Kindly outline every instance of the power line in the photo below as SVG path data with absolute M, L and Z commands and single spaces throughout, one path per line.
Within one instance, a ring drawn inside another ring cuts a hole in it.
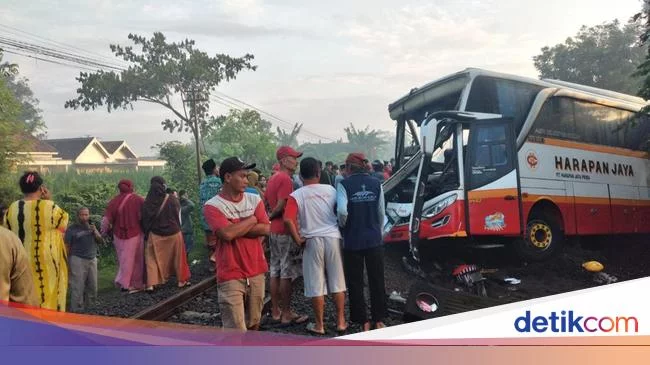
M 83 70 L 96 71 L 88 67 L 96 67 L 99 69 L 107 69 L 113 71 L 124 71 L 128 68 L 115 63 L 103 61 L 99 59 L 76 54 L 72 52 L 51 47 L 47 47 L 11 38 L 0 36 L 0 45 L 4 45 L 3 50 L 8 53 L 69 67 L 75 67 Z M 293 128 L 297 124 L 286 120 L 251 104 L 239 99 L 232 97 L 221 92 L 215 91 L 218 95 L 214 95 L 212 100 L 222 105 L 239 110 L 247 109 L 241 105 L 243 105 L 264 115 L 289 128 Z M 57 44 L 64 48 L 73 49 L 89 54 L 94 54 L 77 47 L 71 46 L 8 26 L 0 24 L 1 28 L 8 28 L 16 32 L 27 34 L 33 38 L 47 40 L 41 43 L 50 43 Z M 334 139 L 309 131 L 308 129 L 302 128 L 300 132 L 313 138 L 322 139 L 334 142 Z M 25 52 L 30 53 L 37 54 L 43 57 L 25 54 Z M 100 57 L 107 58 L 104 56 L 94 53 Z
M 284 124 L 290 128 L 292 128 L 298 123 L 291 122 L 281 118 L 275 115 L 265 111 L 255 106 L 233 97 L 227 95 L 221 92 L 215 91 L 215 93 L 222 95 L 224 99 L 229 99 L 244 105 L 259 112 L 272 118 L 279 122 Z M 301 132 L 306 132 L 304 133 L 316 138 L 328 140 L 334 142 L 335 140 L 331 138 L 317 134 L 306 129 L 301 129 Z
M 88 54 L 94 56 L 99 57 L 111 62 L 115 62 L 115 59 L 95 52 L 85 50 L 81 48 L 63 43 L 25 31 L 6 25 L 0 24 L 0 28 L 6 28 L 0 30 L 10 34 L 21 36 L 33 39 L 44 44 L 49 45 L 53 44 L 59 46 L 64 49 L 73 50 Z
M 8 48 L 18 51 L 27 51 L 45 56 L 82 64 L 88 66 L 93 66 L 101 68 L 106 68 L 115 71 L 121 71 L 125 69 L 120 66 L 113 65 L 94 59 L 51 48 L 41 46 L 0 36 L 0 44 L 5 46 L 2 48 L 10 47 Z
M 51 63 L 55 64 L 72 68 L 85 70 L 90 71 L 96 71 L 95 69 L 87 68 L 80 65 L 73 65 L 55 61 L 50 59 L 43 58 L 31 55 L 25 54 L 10 50 L 4 49 L 0 49 L 4 52 L 24 57 L 31 58 L 37 60 Z

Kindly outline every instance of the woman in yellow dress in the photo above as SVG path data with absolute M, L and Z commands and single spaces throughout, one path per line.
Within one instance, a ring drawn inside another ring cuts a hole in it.
M 62 311 L 66 311 L 66 300 L 68 280 L 67 256 L 63 236 L 68 223 L 68 214 L 51 200 L 51 194 L 43 184 L 42 178 L 35 172 L 25 172 L 18 182 L 24 195 L 23 199 L 13 202 L 8 209 L 3 220 L 3 225 L 12 231 L 19 237 L 27 252 L 33 275 L 35 293 L 41 308 Z

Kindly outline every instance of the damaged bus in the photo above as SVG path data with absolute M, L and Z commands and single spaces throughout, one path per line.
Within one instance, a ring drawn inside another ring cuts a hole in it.
M 389 105 L 390 118 L 396 121 L 395 173 L 384 184 L 386 202 L 385 243 L 409 241 L 412 255 L 418 261 L 420 245 L 435 244 L 436 239 L 451 238 L 479 244 L 510 244 L 525 260 L 542 260 L 548 258 L 561 247 L 566 236 L 650 233 L 650 163 L 648 149 L 650 130 L 648 115 L 638 113 L 648 104 L 642 98 L 557 80 L 538 80 L 475 69 L 468 69 L 414 89 L 407 95 Z

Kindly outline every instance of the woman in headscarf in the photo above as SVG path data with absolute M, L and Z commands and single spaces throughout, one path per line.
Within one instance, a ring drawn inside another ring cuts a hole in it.
M 146 238 L 145 249 L 145 258 L 147 278 L 147 290 L 152 290 L 155 285 L 163 284 L 169 279 L 170 275 L 175 274 L 180 288 L 189 285 L 190 272 L 187 262 L 180 222 L 180 204 L 178 199 L 170 194 L 166 194 L 165 180 L 161 176 L 156 176 L 151 179 L 150 189 L 142 207 L 142 227 Z
M 68 275 L 67 256 L 63 236 L 68 224 L 68 214 L 54 203 L 50 192 L 43 184 L 43 180 L 37 172 L 25 172 L 19 180 L 20 189 L 24 195 L 23 199 L 13 202 L 9 207 L 3 220 L 3 225 L 17 235 L 26 249 L 33 276 L 34 285 L 39 305 L 43 308 L 60 311 L 66 311 L 66 300 L 68 284 Z
M 108 205 L 102 221 L 102 233 L 105 235 L 112 231 L 114 245 L 116 250 L 118 261 L 118 271 L 114 282 L 123 290 L 128 290 L 130 294 L 144 289 L 144 235 L 141 228 L 141 210 L 145 199 L 134 193 L 133 182 L 124 178 L 118 184 L 119 194 L 112 199 Z

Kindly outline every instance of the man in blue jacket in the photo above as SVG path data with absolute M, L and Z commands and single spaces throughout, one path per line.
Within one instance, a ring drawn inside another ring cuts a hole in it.
M 371 326 L 367 316 L 364 292 L 364 281 L 363 274 L 365 265 L 369 284 L 371 308 L 371 318 L 375 328 L 383 328 L 386 314 L 386 305 L 384 275 L 384 257 L 382 237 L 382 228 L 384 220 L 384 196 L 381 182 L 369 174 L 366 168 L 368 161 L 362 153 L 350 153 L 346 160 L 346 169 L 347 177 L 337 185 L 337 213 L 343 236 L 343 251 L 344 267 L 350 306 L 350 321 L 362 325 L 364 331 L 369 330 Z

